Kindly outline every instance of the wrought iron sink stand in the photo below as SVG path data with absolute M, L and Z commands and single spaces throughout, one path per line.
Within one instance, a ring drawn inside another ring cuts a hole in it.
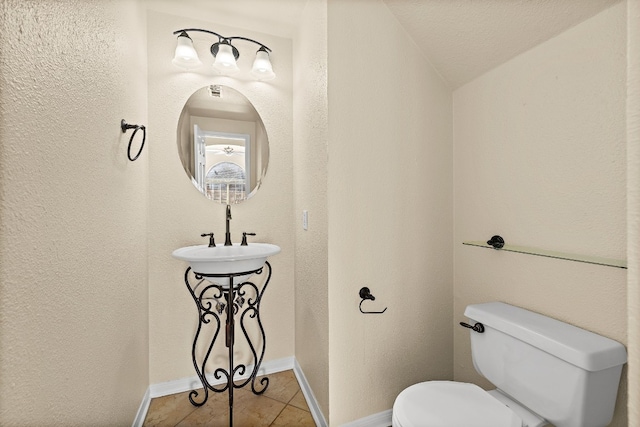
M 233 408 L 234 388 L 242 388 L 251 382 L 251 389 L 254 394 L 259 395 L 265 392 L 269 384 L 269 378 L 263 377 L 259 382 L 262 389 L 256 389 L 256 377 L 266 349 L 266 336 L 260 317 L 260 302 L 271 277 L 272 270 L 269 262 L 264 262 L 269 271 L 264 284 L 260 290 L 253 282 L 245 281 L 239 284 L 234 284 L 234 278 L 251 274 L 259 275 L 263 273 L 264 266 L 256 270 L 231 274 L 204 274 L 192 272 L 197 282 L 194 287 L 189 283 L 190 266 L 185 273 L 185 283 L 198 309 L 199 320 L 192 347 L 192 359 L 197 374 L 202 383 L 204 392 L 204 398 L 201 402 L 194 399 L 199 395 L 198 390 L 193 390 L 188 394 L 191 404 L 198 407 L 204 405 L 208 399 L 210 390 L 219 394 L 228 390 L 229 404 L 229 426 L 233 426 Z M 226 383 L 218 387 L 211 384 L 206 376 L 206 366 L 221 328 L 222 323 L 221 316 L 224 311 L 226 313 L 225 326 L 225 344 L 228 349 L 229 369 L 218 368 L 212 373 L 216 380 L 226 379 Z M 234 350 L 236 315 L 239 315 L 239 323 L 242 331 L 252 353 L 254 364 L 253 369 L 249 377 L 242 381 L 234 382 L 234 375 L 243 376 L 248 368 L 243 364 L 234 365 Z M 215 330 L 204 357 L 199 364 L 196 349 L 203 325 L 209 324 L 214 319 Z M 256 319 L 260 331 L 259 356 L 256 346 L 250 339 L 245 323 L 247 316 L 251 319 Z M 228 287 L 212 283 L 207 278 L 224 278 L 230 282 Z

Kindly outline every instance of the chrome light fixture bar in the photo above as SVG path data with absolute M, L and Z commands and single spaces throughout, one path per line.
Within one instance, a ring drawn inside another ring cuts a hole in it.
M 256 57 L 253 63 L 251 74 L 259 80 L 270 80 L 276 77 L 268 54 L 272 51 L 267 46 L 255 40 L 239 36 L 227 37 L 221 35 L 213 31 L 195 28 L 177 30 L 172 33 L 177 36 L 177 44 L 173 64 L 184 69 L 191 69 L 196 68 L 202 65 L 194 47 L 193 42 L 188 32 L 201 32 L 214 35 L 218 37 L 218 42 L 212 44 L 210 48 L 211 53 L 215 59 L 213 66 L 214 70 L 224 75 L 231 75 L 239 70 L 236 62 L 239 57 L 239 51 L 232 43 L 233 40 L 243 40 L 256 44 L 260 47 L 256 53 Z

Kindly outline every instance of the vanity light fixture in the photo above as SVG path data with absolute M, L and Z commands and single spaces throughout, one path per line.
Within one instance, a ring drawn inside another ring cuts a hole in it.
M 211 53 L 215 59 L 213 66 L 214 70 L 224 75 L 229 75 L 233 74 L 239 70 L 236 62 L 239 57 L 239 51 L 232 43 L 233 40 L 243 40 L 256 44 L 260 47 L 256 53 L 256 57 L 253 63 L 251 74 L 259 80 L 270 80 L 276 77 L 268 54 L 272 51 L 268 47 L 258 41 L 243 37 L 238 36 L 226 37 L 212 31 L 202 29 L 193 28 L 174 31 L 173 35 L 178 35 L 177 40 L 177 45 L 174 58 L 172 62 L 177 66 L 186 69 L 191 69 L 199 67 L 202 63 L 199 59 L 188 32 L 202 32 L 213 35 L 218 37 L 218 42 L 212 44 L 210 48 Z

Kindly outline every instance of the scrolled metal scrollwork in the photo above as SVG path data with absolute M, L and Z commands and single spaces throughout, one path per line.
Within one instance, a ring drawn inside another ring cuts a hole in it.
M 189 393 L 188 398 L 191 404 L 198 407 L 204 405 L 208 399 L 208 388 L 206 387 L 205 386 L 204 391 L 205 396 L 202 402 L 198 402 L 194 399 L 199 396 L 199 394 L 197 390 L 193 390 Z
M 189 401 L 195 406 L 202 406 L 208 399 L 210 390 L 217 393 L 229 391 L 230 410 L 232 406 L 234 388 L 241 388 L 250 383 L 252 392 L 257 395 L 264 393 L 269 385 L 269 378 L 264 377 L 257 381 L 257 375 L 266 350 L 266 335 L 260 316 L 260 303 L 272 274 L 271 264 L 264 262 L 268 269 L 268 274 L 261 288 L 251 281 L 245 281 L 239 284 L 233 284 L 233 277 L 248 274 L 259 275 L 263 273 L 264 266 L 254 271 L 227 275 L 204 274 L 195 272 L 189 267 L 185 272 L 185 283 L 196 305 L 198 312 L 198 322 L 192 346 L 192 361 L 198 377 L 203 385 L 203 399 L 199 400 L 200 393 L 193 389 L 189 394 Z M 249 376 L 239 382 L 235 376 L 244 376 L 249 369 L 245 364 L 234 365 L 231 355 L 233 351 L 235 316 L 239 316 L 240 328 L 247 343 L 254 363 Z M 225 345 L 229 348 L 230 365 L 228 369 L 219 367 L 213 371 L 213 379 L 207 378 L 206 369 L 224 322 L 227 336 Z M 198 342 L 204 339 L 202 332 L 203 326 L 213 327 L 212 338 L 207 343 L 204 357 L 198 358 Z M 259 334 L 258 343 L 252 340 L 249 333 L 250 323 L 257 323 Z M 228 278 L 230 285 L 222 286 L 213 282 L 216 277 Z M 190 272 L 198 282 L 193 286 L 189 282 Z M 221 319 L 224 312 L 225 320 Z

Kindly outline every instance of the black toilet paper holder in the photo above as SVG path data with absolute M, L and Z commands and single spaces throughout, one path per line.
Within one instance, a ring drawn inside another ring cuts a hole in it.
M 361 313 L 366 314 L 380 314 L 384 313 L 387 309 L 387 307 L 383 308 L 385 309 L 381 311 L 363 311 L 362 309 L 362 305 L 365 300 L 370 300 L 374 301 L 375 297 L 371 294 L 370 289 L 367 287 L 362 287 L 359 292 L 359 295 L 361 299 L 361 301 L 359 305 L 359 309 Z

